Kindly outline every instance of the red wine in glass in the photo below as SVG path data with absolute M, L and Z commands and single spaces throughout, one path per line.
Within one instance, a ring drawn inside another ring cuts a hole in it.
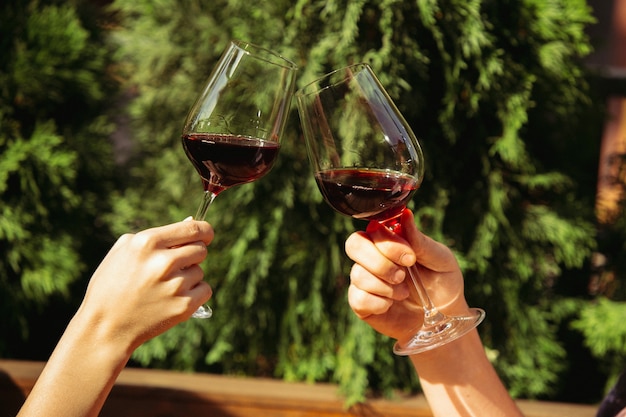
M 331 207 L 342 214 L 363 220 L 371 220 L 382 221 L 399 216 L 420 184 L 419 179 L 411 175 L 395 171 L 375 169 L 344 168 L 321 170 L 314 175 L 319 188 L 325 199 Z
M 243 136 L 224 134 L 193 133 L 182 136 L 183 147 L 188 157 L 202 178 L 205 190 L 216 195 L 227 188 L 237 185 L 251 182 L 265 175 L 272 167 L 277 157 L 280 146 L 278 142 Z

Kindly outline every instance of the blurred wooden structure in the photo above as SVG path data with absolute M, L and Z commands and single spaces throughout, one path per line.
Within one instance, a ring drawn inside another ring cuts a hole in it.
M 189 417 L 193 416 L 216 417 L 433 417 L 422 395 L 393 399 L 372 399 L 357 407 L 347 410 L 336 386 L 329 384 L 288 383 L 278 380 L 127 368 L 121 374 L 103 409 L 101 417 Z M 0 360 L 0 417 L 15 415 L 43 368 L 44 362 Z M 593 406 L 532 401 L 519 401 L 520 408 L 524 411 L 526 417 L 594 417 L 597 409 Z
M 598 71 L 605 77 L 607 88 L 607 108 L 608 114 L 602 140 L 598 174 L 598 184 L 596 209 L 599 225 L 611 224 L 622 214 L 626 188 L 626 92 L 623 87 L 626 77 L 626 1 L 622 0 L 612 1 L 612 6 L 606 20 L 610 20 L 610 28 L 604 47 L 605 54 L 596 64 Z M 608 3 L 604 5 L 606 12 L 609 7 Z

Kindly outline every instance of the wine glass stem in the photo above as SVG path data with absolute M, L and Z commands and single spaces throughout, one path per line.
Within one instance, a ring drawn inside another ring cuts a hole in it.
M 430 298 L 424 285 L 420 277 L 417 266 L 415 264 L 406 268 L 406 270 L 410 277 L 424 311 L 424 327 L 433 327 L 445 321 L 446 317 L 437 309 Z M 398 216 L 397 216 L 381 222 L 387 229 L 402 236 L 403 236 L 402 227 L 398 220 Z
M 424 310 L 424 326 L 430 327 L 434 326 L 443 321 L 445 317 L 434 305 L 427 292 L 419 275 L 416 265 L 407 268 L 407 271 L 415 288 L 420 301 Z
M 204 220 L 208 209 L 211 204 L 217 195 L 217 194 L 213 193 L 209 191 L 205 191 L 202 201 L 200 205 L 194 218 L 195 220 L 202 221 Z
M 203 198 L 195 216 L 195 220 L 203 221 L 205 218 L 208 209 L 211 204 L 215 198 L 217 194 L 207 191 L 204 192 Z M 213 313 L 212 309 L 207 305 L 198 307 L 191 317 L 202 319 L 207 319 L 212 317 Z

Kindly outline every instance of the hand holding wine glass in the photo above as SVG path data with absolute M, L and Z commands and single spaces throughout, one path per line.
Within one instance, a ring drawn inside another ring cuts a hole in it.
M 378 222 L 396 233 L 403 234 L 398 219 L 423 180 L 424 160 L 422 151 L 416 137 L 371 69 L 367 64 L 356 64 L 330 73 L 309 84 L 296 93 L 297 103 L 309 156 L 318 186 L 327 203 L 340 213 L 358 219 Z M 431 300 L 419 276 L 418 270 L 415 265 L 406 269 L 415 290 L 416 295 L 424 311 L 424 323 L 409 340 L 398 340 L 394 346 L 394 353 L 401 355 L 414 354 L 435 348 L 458 338 L 477 326 L 484 318 L 484 310 L 471 308 L 469 315 L 449 317 L 440 312 Z
M 275 161 L 280 147 L 280 141 L 287 118 L 295 84 L 296 64 L 272 51 L 253 44 L 239 41 L 232 41 L 227 47 L 203 88 L 199 97 L 189 112 L 182 133 L 182 143 L 186 154 L 201 177 L 205 193 L 202 201 L 195 216 L 195 220 L 204 220 L 208 208 L 217 195 L 229 187 L 257 180 L 269 172 Z M 209 318 L 212 314 L 210 307 L 203 306 L 192 316 L 198 318 Z

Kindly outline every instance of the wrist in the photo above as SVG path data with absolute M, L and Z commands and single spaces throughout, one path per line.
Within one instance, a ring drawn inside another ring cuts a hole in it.
M 433 382 L 444 381 L 450 382 L 451 379 L 461 378 L 465 379 L 473 372 L 477 371 L 480 372 L 486 366 L 491 366 L 486 355 L 485 351 L 477 331 L 478 330 L 474 329 L 468 333 L 453 341 L 428 351 L 409 356 L 420 378 L 427 379 Z
M 96 416 L 121 371 L 131 356 L 127 345 L 112 337 L 106 326 L 91 317 L 83 310 L 79 309 L 68 325 L 32 390 L 20 412 L 20 416 L 40 415 L 42 410 L 46 410 L 46 416 Z
M 73 348 L 87 355 L 91 355 L 98 356 L 98 360 L 102 360 L 109 364 L 116 365 L 123 367 L 128 361 L 135 347 L 132 340 L 128 338 L 128 334 L 112 324 L 106 317 L 106 313 L 102 314 L 94 314 L 87 311 L 82 306 L 72 318 L 62 338 L 67 340 L 71 343 L 77 345 Z

